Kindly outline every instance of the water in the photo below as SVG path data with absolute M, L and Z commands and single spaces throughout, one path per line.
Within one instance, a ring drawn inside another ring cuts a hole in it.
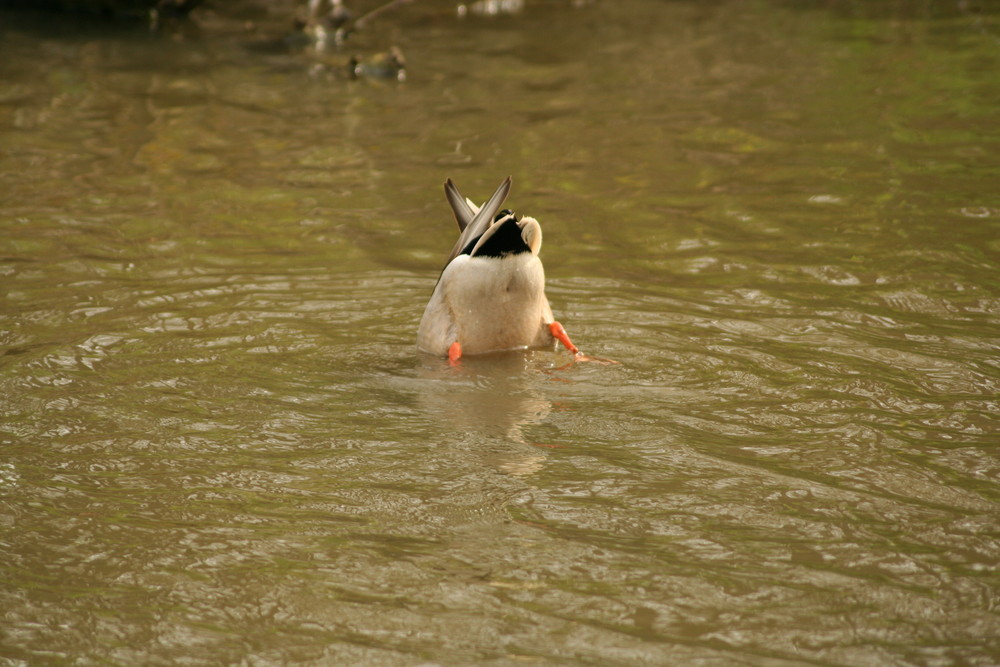
M 0 227 L 2 231 L 0 360 L 0 659 L 9 664 L 687 664 L 988 665 L 1000 655 L 998 491 L 1000 130 L 1000 28 L 996 5 L 695 3 L 528 2 L 514 15 L 456 17 L 452 2 L 422 2 L 383 16 L 343 52 L 318 56 L 263 47 L 288 24 L 285 7 L 242 4 L 200 15 L 201 33 L 152 38 L 136 25 L 103 26 L 3 14 L 0 42 Z M 621 364 L 570 364 L 565 352 L 545 350 L 467 359 L 456 369 L 414 350 L 416 324 L 456 232 L 440 185 L 451 176 L 467 194 L 484 199 L 508 173 L 515 178 L 509 205 L 541 220 L 552 308 L 584 351 Z M 366 58 L 395 44 L 407 55 L 407 81 L 351 81 L 340 75 L 350 52 Z

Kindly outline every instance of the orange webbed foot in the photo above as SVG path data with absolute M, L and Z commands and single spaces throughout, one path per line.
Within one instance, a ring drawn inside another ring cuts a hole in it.
M 561 323 L 554 321 L 548 325 L 551 335 L 564 345 L 564 347 L 575 355 L 581 354 L 578 347 L 573 344 Z
M 460 343 L 456 341 L 451 344 L 448 351 L 448 358 L 450 366 L 456 366 L 460 364 L 460 359 L 462 355 L 462 351 Z
M 582 353 L 574 354 L 574 362 L 592 362 L 604 365 L 620 365 L 620 362 L 610 359 L 586 355 Z
M 557 320 L 548 325 L 551 333 L 557 340 L 563 344 L 565 348 L 574 354 L 574 362 L 594 362 L 607 365 L 620 363 L 612 360 L 589 356 L 581 352 L 577 346 L 571 341 L 563 326 Z

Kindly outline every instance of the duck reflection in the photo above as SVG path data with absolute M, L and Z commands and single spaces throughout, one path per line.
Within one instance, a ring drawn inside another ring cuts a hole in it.
M 539 370 L 538 353 L 512 353 L 508 352 L 468 357 L 460 366 L 450 367 L 446 361 L 427 356 L 423 360 L 420 375 L 425 381 L 418 400 L 428 414 L 438 416 L 449 432 L 484 441 L 477 448 L 477 455 L 501 472 L 522 477 L 539 471 L 546 460 L 543 444 L 532 442 L 525 432 L 528 427 L 543 422 L 552 410 L 551 402 L 543 396 L 538 385 L 545 377 Z

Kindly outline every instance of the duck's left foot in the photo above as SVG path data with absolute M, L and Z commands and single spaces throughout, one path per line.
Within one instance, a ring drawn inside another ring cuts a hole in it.
M 459 365 L 459 362 L 462 355 L 462 351 L 460 343 L 456 341 L 451 344 L 448 351 L 448 356 L 449 364 L 453 366 Z

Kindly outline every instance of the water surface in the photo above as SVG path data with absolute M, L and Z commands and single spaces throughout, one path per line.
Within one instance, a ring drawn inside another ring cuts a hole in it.
M 457 16 L 452 2 L 420 2 L 384 17 L 338 52 L 276 49 L 288 15 L 245 3 L 199 16 L 200 30 L 150 36 L 141 26 L 83 24 L 11 13 L 0 25 L 0 558 L 0 657 L 12 664 L 684 664 L 989 665 L 999 653 L 1000 397 L 1000 129 L 1000 27 L 992 4 L 894 3 L 889 7 L 761 2 L 553 2 L 528 2 L 515 14 Z M 440 186 L 450 176 L 469 195 L 484 199 L 508 173 L 515 179 L 509 205 L 542 221 L 550 301 L 577 344 L 620 365 L 570 364 L 566 352 L 545 350 L 466 359 L 458 369 L 414 350 L 416 324 L 456 232 Z M 395 44 L 407 55 L 407 81 L 350 81 L 342 74 L 350 53 L 368 57 Z

